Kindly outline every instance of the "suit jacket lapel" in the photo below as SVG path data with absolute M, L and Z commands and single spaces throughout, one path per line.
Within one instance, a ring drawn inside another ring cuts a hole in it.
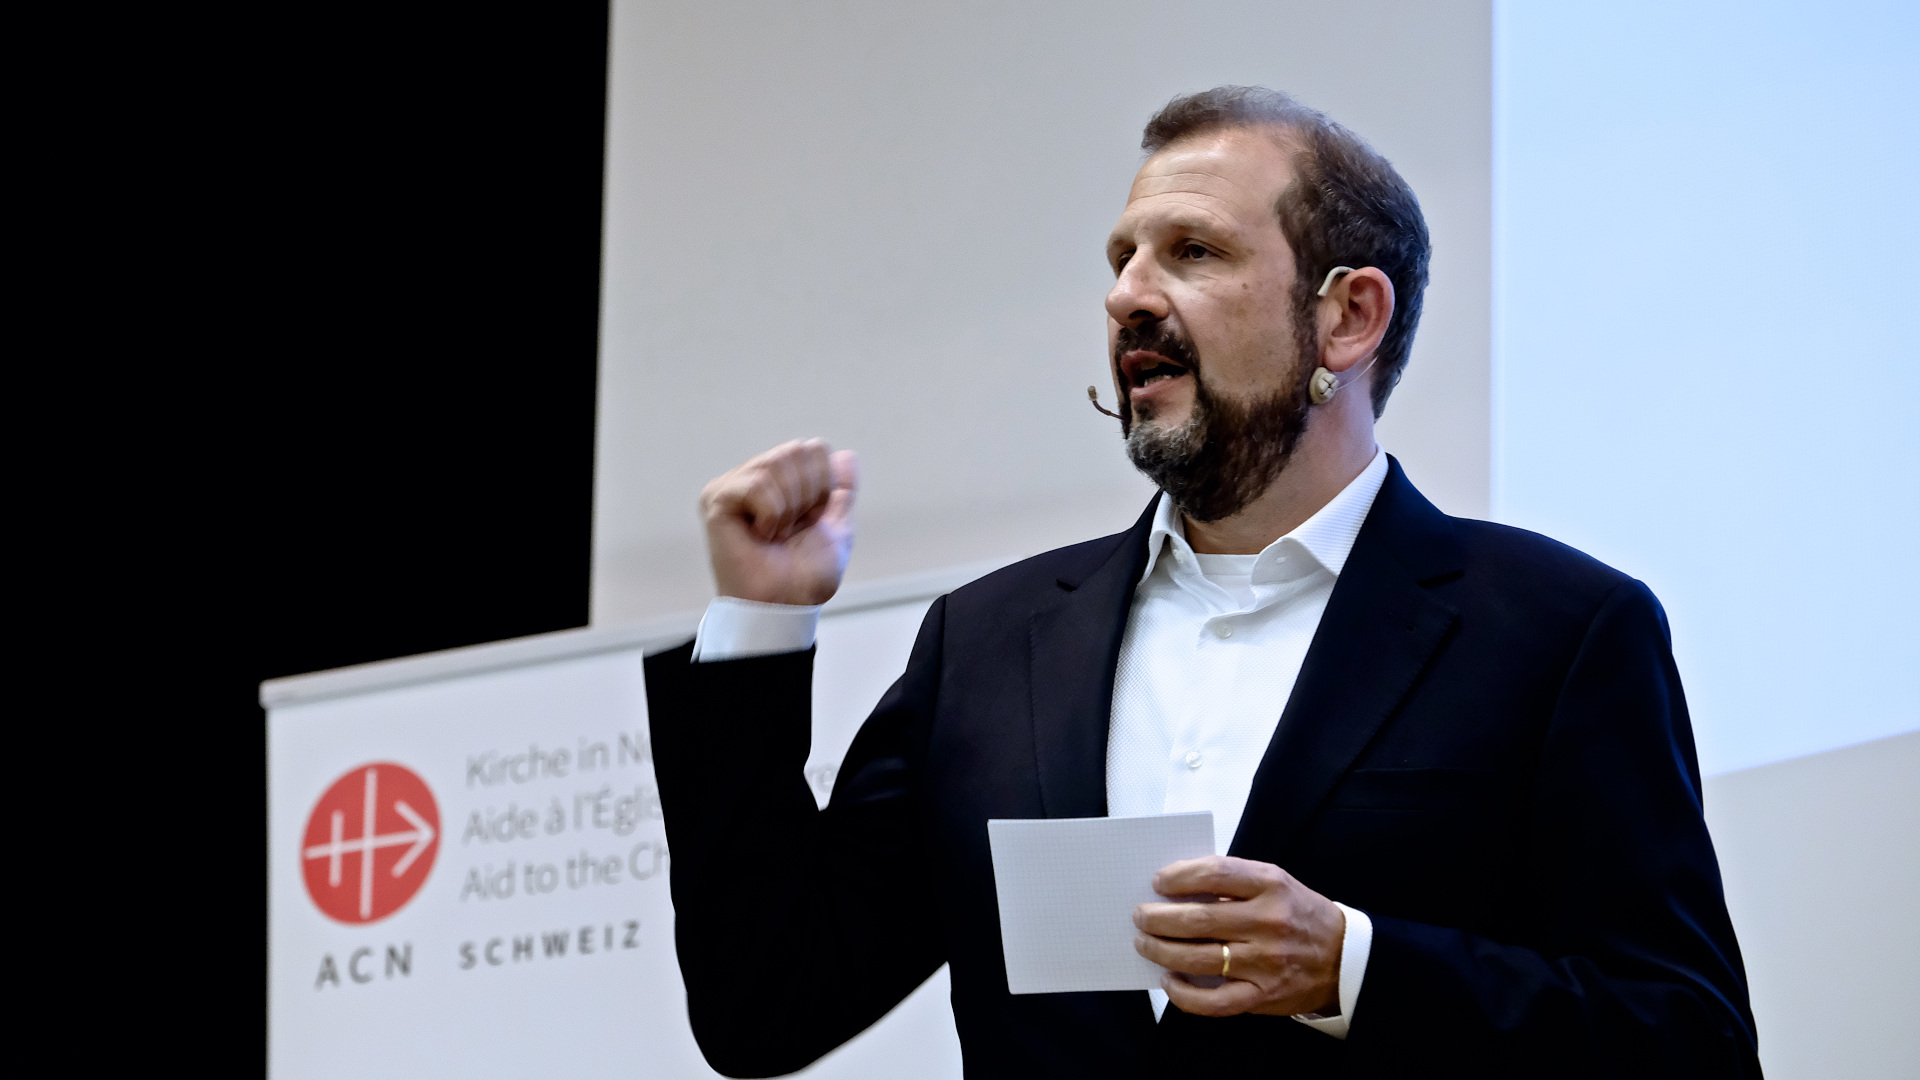
M 1257 771 L 1230 853 L 1270 861 L 1283 858 L 1285 847 L 1401 701 L 1456 622 L 1457 612 L 1431 595 L 1422 583 L 1459 572 L 1460 552 L 1448 520 L 1410 485 L 1397 462 L 1390 458 L 1390 470 L 1341 573 L 1272 740 Z
M 1056 581 L 1062 593 L 1058 602 L 1041 608 L 1031 617 L 1029 630 L 1031 664 L 1029 680 L 1036 761 L 1043 808 L 1049 818 L 1106 816 L 1105 767 L 1114 675 L 1135 589 L 1145 564 L 1155 504 L 1151 503 L 1110 554 L 1083 577 L 1063 576 Z

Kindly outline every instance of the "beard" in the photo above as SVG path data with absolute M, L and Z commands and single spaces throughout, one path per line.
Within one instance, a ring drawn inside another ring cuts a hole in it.
M 1175 429 L 1151 424 L 1152 413 L 1132 414 L 1129 395 L 1122 397 L 1127 453 L 1134 466 L 1165 491 L 1184 516 L 1207 524 L 1237 514 L 1266 490 L 1283 471 L 1307 426 L 1312 405 L 1304 365 L 1297 360 L 1287 386 L 1270 395 L 1244 400 L 1217 394 L 1210 388 L 1191 343 L 1160 322 L 1138 328 L 1121 327 L 1114 355 L 1137 349 L 1152 350 L 1186 367 L 1195 381 L 1193 406 L 1186 422 Z M 1296 358 L 1313 355 L 1315 341 L 1296 342 Z

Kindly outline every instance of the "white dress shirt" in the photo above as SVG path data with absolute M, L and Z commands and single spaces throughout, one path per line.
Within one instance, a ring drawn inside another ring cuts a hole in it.
M 1387 474 L 1387 457 L 1377 451 L 1367 467 L 1311 518 L 1255 555 L 1211 555 L 1194 553 L 1170 499 L 1160 499 L 1148 541 L 1148 561 L 1137 588 L 1121 649 L 1114 685 L 1107 765 L 1108 814 L 1116 817 L 1205 810 L 1214 812 L 1216 852 L 1229 850 L 1260 762 L 1266 752 L 1347 556 Z M 1366 913 L 1341 905 L 1347 919 L 1341 966 L 1338 1016 L 1296 1018 L 1338 1038 L 1344 1038 L 1358 997 L 1373 933 Z M 1166 1007 L 1164 991 L 1152 990 L 1156 1014 Z
M 1204 810 L 1214 813 L 1216 852 L 1227 851 L 1250 793 L 1253 776 L 1270 742 L 1340 572 L 1388 471 L 1386 455 L 1377 451 L 1367 467 L 1315 515 L 1256 555 L 1199 555 L 1191 549 L 1170 499 L 1160 498 L 1148 542 L 1149 557 L 1130 612 L 1114 682 L 1106 777 L 1109 815 L 1117 817 Z M 805 649 L 813 644 L 820 609 L 718 597 L 707 608 L 695 641 L 693 660 L 706 662 Z M 1373 931 L 1367 914 L 1340 904 L 1346 918 L 1336 1017 L 1296 1016 L 1297 1020 L 1344 1040 L 1360 992 Z M 1157 1016 L 1165 1012 L 1166 994 L 1149 990 Z

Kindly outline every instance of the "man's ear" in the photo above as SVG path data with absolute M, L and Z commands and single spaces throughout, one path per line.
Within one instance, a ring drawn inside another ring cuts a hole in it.
M 1378 268 L 1366 267 L 1341 275 L 1318 303 L 1317 313 L 1320 332 L 1321 364 L 1335 373 L 1344 372 L 1374 355 L 1385 335 L 1394 310 L 1394 290 L 1390 279 Z

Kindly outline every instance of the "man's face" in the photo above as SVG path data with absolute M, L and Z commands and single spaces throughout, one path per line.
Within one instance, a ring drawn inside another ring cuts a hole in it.
M 1278 197 L 1293 177 L 1289 158 L 1267 130 L 1239 128 L 1205 133 L 1174 144 L 1147 160 L 1135 178 L 1126 207 L 1108 242 L 1108 258 L 1118 277 L 1106 300 L 1110 346 L 1118 346 L 1123 329 L 1142 330 L 1155 321 L 1189 342 L 1205 367 L 1207 384 L 1218 395 L 1246 400 L 1289 388 L 1295 376 L 1290 296 L 1295 277 L 1292 254 L 1273 211 Z M 1137 421 L 1175 428 L 1187 420 L 1196 398 L 1193 374 L 1150 349 L 1112 349 L 1116 373 Z
M 1129 452 L 1136 464 L 1172 495 L 1189 516 L 1206 522 L 1235 513 L 1277 477 L 1307 420 L 1303 353 L 1313 352 L 1313 341 L 1299 341 L 1292 312 L 1293 258 L 1273 208 L 1292 176 L 1289 156 L 1266 130 L 1234 129 L 1201 134 L 1174 144 L 1148 160 L 1138 174 L 1107 250 L 1118 280 L 1108 297 L 1110 355 L 1130 411 Z

